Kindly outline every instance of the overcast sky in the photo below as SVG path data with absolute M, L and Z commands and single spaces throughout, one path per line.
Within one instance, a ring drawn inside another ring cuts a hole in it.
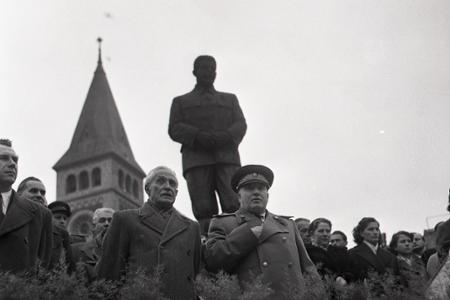
M 185 214 L 192 217 L 185 181 L 181 177 L 181 157 L 178 144 L 170 140 L 167 131 L 170 107 L 173 97 L 190 91 L 196 82 L 192 74 L 192 62 L 198 54 L 212 54 L 218 62 L 216 89 L 237 94 L 249 127 L 240 148 L 242 164 L 265 164 L 274 170 L 275 179 L 270 195 L 268 208 L 275 213 L 309 218 L 328 217 L 333 223 L 333 229 L 342 229 L 348 234 L 362 216 L 375 216 L 389 237 L 397 230 L 421 231 L 427 227 L 426 217 L 445 214 L 450 178 L 450 4 L 447 0 L 307 1 L 172 0 L 148 1 L 69 1 L 3 0 L 0 5 L 0 101 L 1 107 L 0 136 L 12 139 L 20 158 L 18 182 L 30 174 L 42 178 L 48 190 L 48 201 L 55 200 L 56 173 L 51 168 L 68 148 L 96 66 L 98 36 L 102 36 L 104 68 L 136 159 L 146 172 L 158 165 L 167 165 L 179 173 L 181 186 L 175 206 Z M 430 227 L 446 216 L 429 218 Z

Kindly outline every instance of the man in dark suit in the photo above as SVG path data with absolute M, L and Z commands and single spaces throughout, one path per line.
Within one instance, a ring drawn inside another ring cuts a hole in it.
M 237 275 L 240 282 L 250 282 L 258 275 L 262 276 L 262 280 L 272 288 L 274 292 L 269 299 L 293 299 L 301 296 L 305 289 L 304 274 L 311 275 L 317 284 L 319 289 L 322 287 L 321 280 L 313 263 L 309 257 L 295 223 L 290 217 L 275 215 L 266 210 L 268 199 L 268 190 L 271 186 L 273 181 L 273 173 L 268 167 L 257 165 L 248 165 L 239 169 L 232 178 L 231 183 L 233 189 L 238 193 L 240 204 L 240 209 L 234 213 L 223 214 L 216 216 L 212 219 L 205 247 L 205 260 L 207 269 L 215 272 L 222 269 L 228 273 Z
M 97 267 L 99 278 L 118 279 L 123 275 L 128 276 L 127 270 L 131 273 L 141 269 L 147 273 L 151 274 L 158 270 L 162 286 L 160 290 L 162 294 L 170 299 L 195 299 L 194 284 L 194 279 L 199 270 L 200 262 L 200 251 L 201 247 L 199 227 L 198 223 L 191 220 L 179 213 L 173 206 L 177 193 L 178 183 L 175 173 L 167 167 L 158 167 L 150 171 L 145 180 L 145 190 L 148 195 L 149 199 L 141 208 L 120 211 L 115 213 L 111 224 L 105 237 L 103 247 L 103 254 Z
M 11 188 L 16 179 L 17 174 L 18 158 L 9 140 L 0 140 L 0 231 L 0 271 L 5 271 L 18 272 L 30 270 L 40 261 L 45 268 L 49 265 L 52 249 L 52 222 L 50 210 L 41 205 L 36 203 L 22 198 Z
M 237 197 L 230 187 L 230 178 L 240 166 L 240 157 L 238 151 L 238 147 L 246 131 L 246 122 L 239 104 L 237 97 L 233 94 L 216 91 L 213 84 L 216 76 L 216 60 L 211 56 L 200 56 L 195 60 L 193 73 L 197 81 L 194 90 L 173 100 L 170 113 L 169 134 L 172 140 L 182 144 L 181 150 L 182 154 L 183 174 L 186 180 L 192 204 L 193 212 L 201 227 L 201 232 L 204 236 L 208 230 L 210 220 L 213 215 L 218 213 L 218 206 L 216 198 L 216 191 L 218 195 L 222 212 L 234 212 L 240 207 Z
M 67 203 L 60 201 L 53 201 L 48 207 L 52 213 L 52 253 L 50 261 L 50 268 L 53 268 L 57 266 L 63 258 L 69 272 L 73 271 L 75 266 L 72 260 L 72 257 L 70 243 L 70 238 L 65 226 L 61 226 L 59 222 L 55 220 L 55 215 L 59 214 L 63 214 L 67 220 L 70 216 L 70 208 Z M 47 207 L 46 192 L 46 188 L 41 180 L 31 176 L 24 179 L 19 185 L 16 193 L 21 197 L 42 205 L 42 206 Z
M 85 269 L 87 278 L 89 281 L 93 281 L 96 277 L 95 267 L 101 257 L 103 241 L 105 235 L 111 223 L 114 212 L 113 208 L 108 208 L 99 208 L 94 211 L 92 222 L 93 226 L 92 231 L 92 238 L 86 242 L 74 243 L 72 246 L 73 258 L 76 263 L 81 262 Z

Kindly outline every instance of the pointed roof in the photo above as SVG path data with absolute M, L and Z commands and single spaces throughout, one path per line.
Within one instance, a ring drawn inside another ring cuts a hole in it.
M 142 169 L 135 160 L 123 125 L 102 65 L 100 41 L 99 37 L 99 56 L 96 70 L 77 124 L 70 147 L 54 166 L 53 168 L 57 171 L 67 166 L 106 155 L 115 155 L 125 161 L 133 168 L 144 176 L 146 176 Z

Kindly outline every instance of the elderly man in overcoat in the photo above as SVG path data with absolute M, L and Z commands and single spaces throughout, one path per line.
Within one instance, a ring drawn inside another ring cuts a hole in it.
M 97 267 L 99 278 L 118 279 L 123 275 L 127 276 L 126 271 L 134 272 L 140 268 L 150 275 L 158 269 L 162 283 L 161 293 L 170 299 L 195 299 L 194 281 L 199 269 L 201 252 L 200 233 L 198 223 L 187 218 L 177 211 L 173 206 L 177 193 L 178 183 L 175 173 L 167 167 L 158 167 L 150 171 L 145 180 L 145 190 L 149 198 L 142 208 L 119 211 L 113 215 L 113 219 L 104 240 L 102 256 Z
M 88 281 L 93 281 L 97 276 L 95 270 L 96 265 L 101 257 L 104 237 L 111 223 L 114 212 L 112 208 L 103 207 L 95 210 L 92 219 L 92 238 L 85 242 L 81 242 L 72 244 L 73 259 L 77 264 L 81 264 L 84 268 Z
M 216 62 L 213 56 L 200 56 L 195 60 L 193 73 L 197 81 L 194 90 L 173 100 L 171 108 L 169 126 L 169 134 L 172 139 L 182 145 L 181 150 L 182 156 L 183 174 L 186 180 L 195 218 L 199 221 L 203 236 L 207 233 L 211 217 L 219 212 L 216 197 L 216 192 L 219 197 L 222 212 L 235 212 L 240 206 L 236 195 L 230 187 L 230 178 L 240 166 L 240 157 L 238 151 L 238 147 L 246 131 L 247 125 L 238 101 L 237 97 L 233 94 L 216 91 L 213 84 L 216 76 Z
M 268 284 L 274 292 L 270 299 L 290 299 L 300 296 L 305 290 L 304 273 L 310 274 L 321 289 L 321 281 L 316 269 L 309 257 L 294 221 L 287 217 L 273 214 L 266 209 L 268 198 L 268 191 L 273 181 L 273 173 L 269 168 L 259 165 L 250 165 L 240 168 L 231 179 L 232 188 L 239 194 L 240 209 L 234 213 L 217 215 L 212 219 L 206 243 L 205 256 L 206 267 L 211 271 L 218 271 L 222 269 L 231 274 L 236 274 L 240 282 L 250 282 L 257 276 L 261 276 L 264 283 Z
M 18 164 L 18 157 L 13 149 L 10 141 L 1 139 L 0 142 L 0 271 L 22 272 L 32 269 L 39 261 L 45 268 L 49 265 L 52 249 L 52 220 L 50 211 L 41 205 L 21 197 L 11 188 L 16 179 Z

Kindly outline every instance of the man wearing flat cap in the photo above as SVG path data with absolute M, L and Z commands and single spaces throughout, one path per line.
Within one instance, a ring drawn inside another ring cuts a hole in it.
M 153 274 L 156 270 L 160 271 L 160 279 L 162 283 L 161 294 L 170 299 L 195 299 L 194 281 L 200 267 L 200 231 L 198 223 L 187 218 L 177 211 L 173 206 L 178 190 L 178 181 L 174 172 L 166 167 L 157 167 L 148 173 L 144 184 L 146 192 L 149 198 L 141 208 L 120 211 L 115 213 L 112 221 L 104 240 L 102 256 L 97 267 L 99 278 L 118 279 L 123 275 L 128 276 L 126 270 L 132 273 L 141 268 L 146 273 Z
M 251 282 L 255 276 L 261 276 L 264 283 L 268 284 L 274 291 L 270 299 L 290 299 L 299 295 L 304 291 L 304 273 L 309 274 L 320 283 L 320 278 L 314 265 L 309 257 L 294 221 L 287 217 L 273 214 L 266 209 L 269 194 L 268 189 L 272 186 L 274 175 L 270 169 L 261 165 L 248 165 L 239 169 L 232 178 L 231 183 L 232 187 L 238 194 L 240 205 L 240 209 L 234 213 L 217 215 L 212 219 L 205 247 L 205 260 L 207 269 L 214 272 L 221 270 L 237 275 L 240 282 Z

